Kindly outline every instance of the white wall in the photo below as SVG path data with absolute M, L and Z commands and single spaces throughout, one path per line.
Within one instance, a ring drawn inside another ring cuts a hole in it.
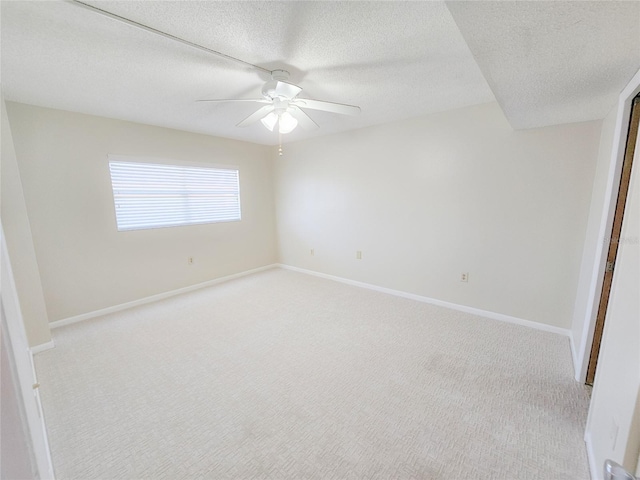
M 273 263 L 276 259 L 276 247 L 271 160 L 269 147 L 162 128 L 8 102 L 7 106 L 40 272 L 49 320 L 54 321 L 109 307 Z M 117 232 L 107 157 L 108 153 L 169 159 L 179 163 L 229 165 L 239 167 L 243 221 L 124 232 Z M 186 259 L 194 257 L 194 264 L 189 266 Z
M 514 132 L 507 123 L 497 103 L 491 103 L 286 145 L 283 156 L 276 160 L 276 209 L 281 263 L 568 329 L 571 323 L 598 148 L 601 122 L 590 122 Z M 469 273 L 469 283 L 459 282 L 462 271 Z M 356 250 L 362 250 L 362 260 L 356 260 Z
M 40 345 L 50 341 L 51 337 L 39 270 L 32 236 L 32 232 L 24 197 L 22 182 L 17 163 L 12 134 L 5 106 L 4 98 L 0 100 L 2 117 L 1 132 L 1 166 L 0 199 L 1 205 L 0 214 L 5 232 L 7 246 L 11 259 L 27 336 L 30 346 Z
M 618 253 L 598 364 L 587 426 L 587 437 L 590 441 L 593 460 L 596 468 L 600 469 L 605 459 L 610 458 L 624 464 L 628 470 L 635 471 L 640 443 L 640 430 L 633 431 L 633 418 L 637 413 L 640 388 L 640 278 L 640 178 L 638 165 L 640 161 L 640 148 L 637 148 L 626 207 Z
M 591 199 L 581 264 L 577 291 L 572 323 L 572 330 L 573 344 L 577 350 L 583 343 L 585 319 L 590 315 L 589 302 L 593 279 L 594 259 L 602 249 L 604 239 L 600 233 L 603 212 L 605 207 L 605 200 L 607 192 L 607 183 L 609 179 L 611 159 L 618 109 L 616 105 L 605 118 L 602 124 L 597 162 L 592 189 Z M 574 350 L 574 355 L 578 355 L 574 360 L 578 381 L 584 382 L 585 378 L 581 374 L 582 359 L 578 352 Z

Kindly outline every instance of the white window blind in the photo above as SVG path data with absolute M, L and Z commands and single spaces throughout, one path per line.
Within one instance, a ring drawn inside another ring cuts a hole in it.
M 198 167 L 116 161 L 109 161 L 118 231 L 156 228 L 195 224 L 235 221 L 241 219 L 238 170 L 229 169 Z

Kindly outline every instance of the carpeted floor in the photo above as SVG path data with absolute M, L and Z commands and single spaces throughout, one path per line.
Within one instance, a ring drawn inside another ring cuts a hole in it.
M 568 338 L 287 271 L 275 269 L 167 300 L 54 330 L 56 348 L 35 356 L 57 479 L 193 479 L 506 479 L 589 479 L 583 436 L 590 391 L 573 380 Z

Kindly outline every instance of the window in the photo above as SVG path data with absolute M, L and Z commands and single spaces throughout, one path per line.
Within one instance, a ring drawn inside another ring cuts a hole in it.
M 118 231 L 122 231 L 208 223 L 235 221 L 241 219 L 239 188 L 239 173 L 237 169 L 227 169 L 170 165 L 109 160 Z

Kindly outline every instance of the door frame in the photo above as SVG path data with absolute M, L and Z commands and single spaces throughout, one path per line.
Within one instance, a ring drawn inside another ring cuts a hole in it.
M 612 229 L 620 180 L 629 130 L 632 101 L 640 92 L 640 69 L 620 94 L 617 105 L 618 109 L 614 133 L 614 139 L 610 159 L 603 211 L 598 232 L 599 246 L 594 257 L 586 311 L 584 319 L 582 339 L 577 352 L 577 361 L 575 367 L 575 379 L 583 384 L 586 378 L 591 348 L 593 342 L 596 320 L 604 276 L 609 245 L 608 237 Z
M 636 148 L 639 143 L 640 109 L 640 96 L 636 96 L 633 101 L 630 116 L 628 133 L 625 148 L 623 164 L 616 197 L 612 231 L 606 236 L 609 240 L 606 258 L 606 266 L 603 278 L 600 298 L 596 318 L 585 383 L 589 385 L 593 385 L 597 366 L 612 287 L 620 241 L 621 231 L 627 203 Z
M 32 456 L 32 465 L 36 470 L 37 477 L 41 480 L 54 480 L 55 476 L 52 462 L 47 433 L 39 392 L 39 387 L 34 366 L 32 352 L 28 344 L 10 260 L 1 223 L 0 224 L 0 251 L 1 287 L 0 300 L 2 311 L 2 336 L 6 335 L 6 340 L 10 347 L 6 350 L 9 357 L 9 364 L 17 382 L 16 389 L 19 393 L 17 398 L 22 415 L 29 449 Z

